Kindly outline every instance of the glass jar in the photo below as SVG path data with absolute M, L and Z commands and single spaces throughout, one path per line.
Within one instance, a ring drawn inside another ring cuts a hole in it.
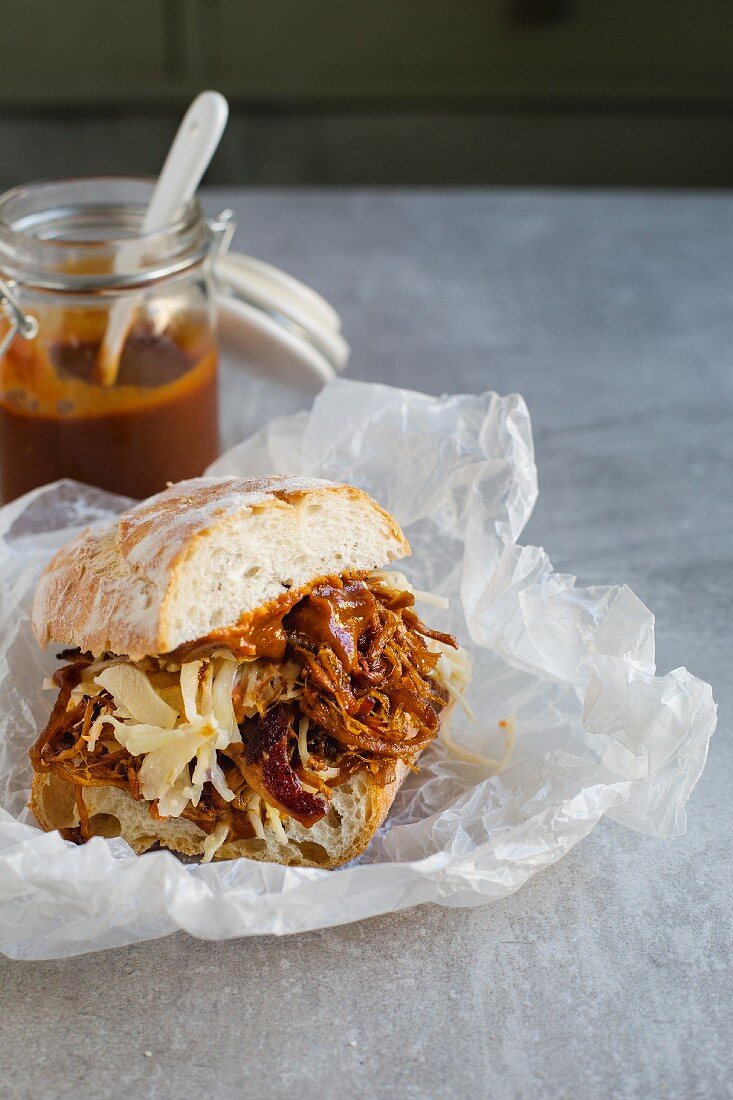
M 140 499 L 164 488 L 167 482 L 198 475 L 218 455 L 217 357 L 213 292 L 209 277 L 213 254 L 229 240 L 233 227 L 228 215 L 209 225 L 196 198 L 187 203 L 178 220 L 161 232 L 142 233 L 142 225 L 155 181 L 109 177 L 33 183 L 0 196 L 0 294 L 7 321 L 0 349 L 0 492 L 5 502 L 45 482 L 67 477 Z

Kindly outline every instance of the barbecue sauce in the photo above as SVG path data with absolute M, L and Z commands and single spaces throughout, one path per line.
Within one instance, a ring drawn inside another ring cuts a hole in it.
M 62 478 L 70 478 L 139 499 L 162 490 L 168 482 L 197 476 L 218 456 L 217 360 L 210 331 L 193 329 L 173 336 L 142 329 L 132 332 L 125 343 L 116 384 L 107 388 L 97 382 L 95 376 L 100 342 L 73 335 L 49 345 L 16 339 L 0 364 L 0 493 L 7 502 L 35 487 Z
M 306 648 L 325 646 L 332 648 L 347 669 L 352 671 L 358 666 L 357 647 L 359 638 L 376 623 L 376 601 L 363 580 L 346 575 L 342 580 L 339 576 L 324 577 L 305 591 L 301 589 L 288 590 L 236 624 L 214 630 L 204 638 L 184 645 L 166 655 L 172 661 L 192 660 L 215 645 L 222 645 L 239 657 L 264 657 L 274 660 L 283 660 L 288 641 L 302 641 Z

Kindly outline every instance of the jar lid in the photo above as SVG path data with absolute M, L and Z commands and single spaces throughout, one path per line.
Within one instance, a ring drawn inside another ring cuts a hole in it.
M 215 265 L 220 334 L 251 366 L 290 384 L 308 388 L 322 385 L 344 369 L 351 351 L 341 332 L 341 320 L 336 311 L 314 290 L 272 265 L 245 255 L 230 252 L 217 257 Z

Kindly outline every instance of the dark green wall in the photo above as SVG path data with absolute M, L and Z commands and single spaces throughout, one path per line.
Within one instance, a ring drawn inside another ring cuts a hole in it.
M 403 183 L 730 184 L 733 180 L 733 5 L 727 0 L 319 0 L 27 0 L 22 4 L 2 0 L 3 60 L 0 70 L 0 183 L 6 185 L 28 177 L 80 171 L 156 171 L 182 106 L 203 86 L 219 87 L 231 99 L 232 121 L 210 182 L 337 183 Z

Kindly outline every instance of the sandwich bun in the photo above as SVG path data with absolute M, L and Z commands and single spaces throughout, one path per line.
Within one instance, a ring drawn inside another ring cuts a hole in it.
M 41 577 L 33 604 L 32 625 L 38 644 L 77 647 L 98 657 L 107 652 L 127 656 L 132 660 L 169 653 L 216 630 L 243 623 L 258 610 L 288 593 L 306 592 L 319 577 L 375 569 L 410 553 L 409 545 L 395 520 L 359 488 L 327 481 L 277 476 L 258 478 L 200 478 L 183 481 L 129 510 L 108 526 L 83 531 L 56 554 Z
M 360 771 L 335 790 L 326 816 L 307 829 L 292 818 L 284 818 L 281 824 L 288 841 L 284 844 L 269 828 L 263 839 L 242 839 L 225 842 L 214 853 L 214 860 L 244 858 L 292 866 L 333 869 L 355 858 L 364 851 L 387 815 L 408 768 L 398 760 L 395 780 L 385 785 L 375 781 L 368 771 Z M 133 799 L 129 792 L 113 787 L 84 787 L 84 799 L 93 834 L 107 837 L 122 836 L 138 855 L 157 845 L 192 858 L 205 855 L 206 833 L 186 818 L 154 819 L 150 814 L 150 803 Z M 72 828 L 79 824 L 72 783 L 53 773 L 35 774 L 29 806 L 44 830 Z
M 411 552 L 397 522 L 363 491 L 351 486 L 313 479 L 274 476 L 258 478 L 199 478 L 181 482 L 136 506 L 102 528 L 88 528 L 61 549 L 50 562 L 37 586 L 31 622 L 39 644 L 75 647 L 98 658 L 113 654 L 134 662 L 167 654 L 217 635 L 217 631 L 243 626 L 267 609 L 299 600 L 322 577 L 375 570 Z M 267 810 L 258 837 L 217 839 L 186 817 L 159 817 L 154 804 L 115 786 L 83 785 L 83 809 L 93 835 L 124 838 L 138 855 L 154 847 L 166 848 L 185 856 L 221 859 L 247 858 L 293 866 L 332 869 L 360 856 L 385 818 L 410 767 L 400 759 L 389 769 L 375 774 L 367 765 L 333 789 L 326 815 L 308 828 L 289 816 Z M 80 824 L 76 785 L 56 771 L 43 771 L 34 775 L 30 806 L 43 830 L 77 830 Z

